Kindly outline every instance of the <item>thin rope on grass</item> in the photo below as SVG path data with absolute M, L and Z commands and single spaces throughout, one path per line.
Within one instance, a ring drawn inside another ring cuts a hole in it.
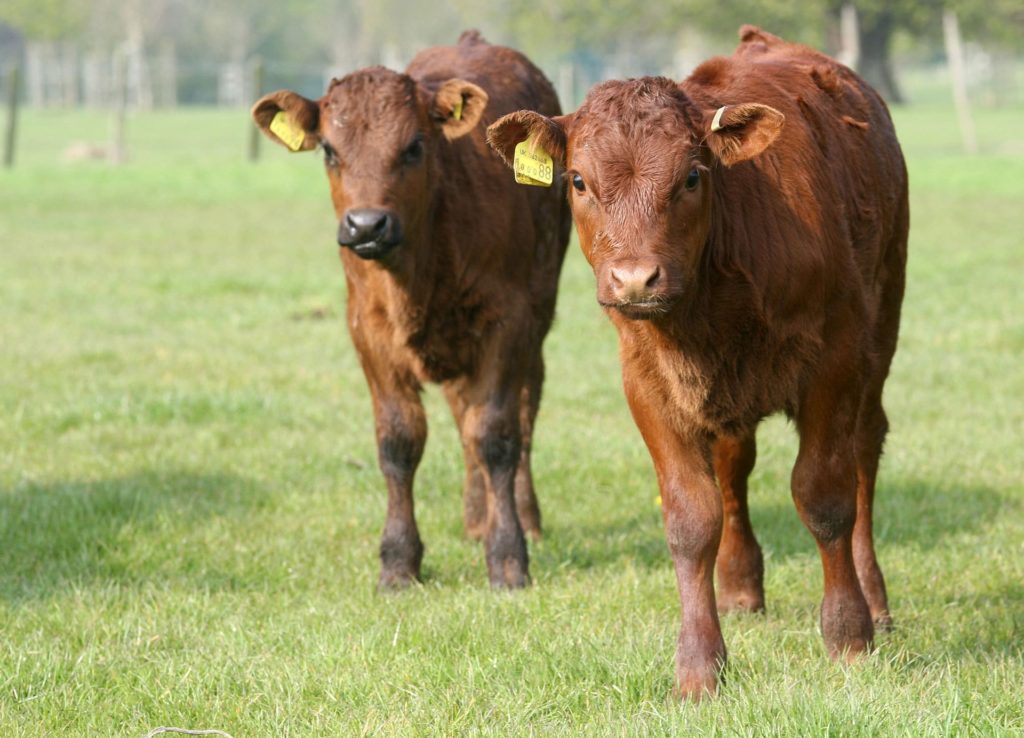
M 145 735 L 144 738 L 152 738 L 157 735 L 164 733 L 176 733 L 190 735 L 212 735 L 221 736 L 225 738 L 233 738 L 231 735 L 223 731 L 215 729 L 204 729 L 196 730 L 173 727 L 157 727 Z

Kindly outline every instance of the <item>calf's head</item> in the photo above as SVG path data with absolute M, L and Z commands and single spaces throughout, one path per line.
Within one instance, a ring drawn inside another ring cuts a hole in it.
M 777 138 L 785 118 L 777 110 L 754 102 L 707 110 L 696 104 L 671 79 L 644 78 L 635 80 L 606 82 L 594 88 L 576 113 L 550 119 L 530 110 L 506 115 L 488 127 L 488 142 L 511 165 L 516 144 L 529 139 L 562 165 L 569 183 L 568 194 L 582 250 L 596 273 L 598 302 L 630 318 L 649 319 L 668 312 L 694 286 L 710 227 L 713 180 L 718 163 L 729 166 L 758 155 Z
M 322 149 L 334 207 L 339 221 L 337 241 L 363 259 L 384 259 L 425 222 L 436 183 L 438 146 L 469 133 L 477 124 L 489 98 L 481 88 L 464 80 L 452 79 L 424 87 L 407 75 L 374 66 L 332 81 L 325 95 L 315 102 L 285 89 L 264 96 L 252 107 L 252 116 L 266 136 L 296 152 Z

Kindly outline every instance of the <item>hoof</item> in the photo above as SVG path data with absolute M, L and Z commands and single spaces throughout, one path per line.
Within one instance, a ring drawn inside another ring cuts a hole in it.
M 418 576 L 408 571 L 381 571 L 378 582 L 377 588 L 378 592 L 385 593 L 393 593 L 405 590 L 412 586 L 420 583 Z
M 530 586 L 531 582 L 527 566 L 524 562 L 514 558 L 507 558 L 489 564 L 489 580 L 491 588 L 495 590 L 513 590 L 520 589 Z
M 491 530 L 485 545 L 488 576 L 491 587 L 495 589 L 519 589 L 530 585 L 529 568 L 529 557 L 525 538 L 518 527 L 513 528 Z
M 891 614 L 887 611 L 882 612 L 872 617 L 876 632 L 891 632 L 894 627 Z
M 677 649 L 675 663 L 676 687 L 674 694 L 680 700 L 696 702 L 715 696 L 722 682 L 727 658 L 724 645 L 719 635 L 716 639 L 717 644 L 710 640 L 710 634 L 699 637 L 697 641 L 690 640 L 690 647 L 686 647 L 682 632 Z
M 420 569 L 424 551 L 424 547 L 418 536 L 387 536 L 382 539 L 380 550 L 381 569 L 377 588 L 382 591 L 394 591 L 404 589 L 419 581 Z
M 765 610 L 764 594 L 752 591 L 728 591 L 719 593 L 716 598 L 717 609 L 720 614 L 735 613 L 758 613 L 763 614 Z
M 821 632 L 829 654 L 832 659 L 853 662 L 862 654 L 871 650 L 874 631 L 872 619 L 868 606 L 859 590 L 846 594 L 838 593 L 831 597 L 827 592 L 822 604 L 821 615 Z
M 680 701 L 696 702 L 715 697 L 719 686 L 719 678 L 713 669 L 710 673 L 704 672 L 691 672 L 677 676 L 677 686 L 673 693 L 673 697 Z
M 832 660 L 850 665 L 856 664 L 862 659 L 871 653 L 873 649 L 873 645 L 872 641 L 855 641 L 843 645 L 842 647 L 834 646 L 829 646 L 829 655 Z
M 759 546 L 754 542 L 744 547 L 734 543 L 729 550 L 720 550 L 716 562 L 716 605 L 719 613 L 740 612 L 756 613 L 765 611 L 765 598 L 763 581 L 764 575 L 763 557 Z

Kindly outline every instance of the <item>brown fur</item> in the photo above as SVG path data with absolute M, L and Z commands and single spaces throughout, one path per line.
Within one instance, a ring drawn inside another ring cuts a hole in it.
M 377 67 L 361 70 L 334 81 L 317 103 L 286 92 L 269 94 L 254 107 L 254 117 L 270 138 L 269 123 L 280 108 L 305 128 L 306 138 L 324 147 L 332 198 L 342 229 L 352 208 L 371 208 L 392 213 L 402 232 L 401 243 L 381 258 L 365 261 L 348 248 L 341 250 L 348 288 L 348 324 L 372 394 L 381 466 L 388 485 L 388 513 L 381 546 L 381 586 L 401 586 L 418 577 L 423 549 L 413 513 L 412 482 L 426 438 L 426 423 L 419 397 L 423 382 L 440 382 L 459 426 L 466 458 L 465 521 L 468 534 L 485 538 L 491 584 L 516 588 L 529 582 L 524 531 L 539 536 L 540 520 L 530 473 L 530 445 L 543 377 L 541 345 L 553 318 L 558 277 L 567 244 L 570 221 L 562 182 L 549 189 L 516 187 L 483 138 L 486 125 L 506 113 L 526 106 L 552 116 L 560 113 L 554 89 L 540 71 L 517 51 L 489 44 L 476 32 L 465 32 L 456 46 L 431 48 L 417 55 L 403 74 Z M 419 136 L 423 154 L 406 158 Z
M 755 430 L 761 418 L 782 410 L 796 421 L 801 447 L 791 480 L 798 512 L 818 543 L 825 573 L 821 629 L 831 655 L 850 657 L 870 647 L 874 625 L 890 623 L 884 583 L 872 546 L 871 511 L 878 460 L 887 426 L 880 396 L 896 344 L 905 273 L 908 214 L 906 169 L 889 115 L 879 96 L 851 71 L 815 51 L 745 25 L 735 54 L 707 61 L 679 85 L 658 77 L 596 86 L 576 114 L 536 121 L 524 132 L 522 112 L 497 122 L 487 132 L 492 145 L 507 147 L 508 136 L 536 132 L 564 142 L 558 150 L 571 182 L 581 176 L 585 191 L 568 190 L 581 245 L 598 278 L 598 298 L 618 329 L 625 391 L 635 419 L 651 453 L 661 489 L 667 537 L 684 606 L 676 669 L 680 693 L 694 697 L 715 689 L 725 655 L 711 576 L 717 556 L 720 608 L 763 609 L 763 561 L 746 512 L 747 478 L 756 458 Z M 724 105 L 717 130 L 711 130 L 715 114 Z

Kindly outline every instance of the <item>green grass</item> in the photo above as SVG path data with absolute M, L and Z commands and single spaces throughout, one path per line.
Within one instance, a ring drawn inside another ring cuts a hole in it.
M 119 170 L 100 163 L 62 164 L 60 152 L 72 140 L 103 140 L 108 119 L 99 113 L 25 113 L 17 169 L 0 173 L 0 727 L 3 736 L 140 735 L 159 725 L 223 729 L 236 736 L 383 735 L 1015 735 L 1024 731 L 1024 498 L 1021 444 L 1024 418 L 1024 298 L 1022 111 L 976 111 L 982 155 L 958 155 L 954 117 L 942 107 L 897 110 L 897 124 L 911 163 L 913 218 L 910 273 L 901 344 L 885 398 L 893 426 L 879 486 L 878 544 L 898 628 L 879 638 L 877 652 L 851 669 L 829 663 L 816 628 L 822 578 L 815 548 L 792 508 L 787 485 L 796 442 L 787 423 L 775 418 L 762 426 L 751 513 L 767 559 L 768 616 L 727 616 L 722 623 L 731 656 L 720 698 L 695 706 L 668 701 L 679 612 L 651 465 L 621 397 L 614 332 L 594 302 L 592 275 L 575 246 L 567 259 L 556 326 L 547 344 L 548 378 L 536 442 L 535 471 L 547 537 L 531 549 L 534 588 L 511 596 L 488 591 L 481 548 L 461 537 L 461 456 L 451 420 L 436 389 L 426 394 L 432 433 L 417 480 L 418 515 L 427 549 L 424 586 L 396 597 L 373 593 L 385 498 L 375 460 L 368 394 L 343 324 L 343 283 L 325 185 L 317 158 L 267 150 L 258 166 L 243 162 L 245 114 L 199 111 L 134 115 L 129 122 L 132 162 Z

